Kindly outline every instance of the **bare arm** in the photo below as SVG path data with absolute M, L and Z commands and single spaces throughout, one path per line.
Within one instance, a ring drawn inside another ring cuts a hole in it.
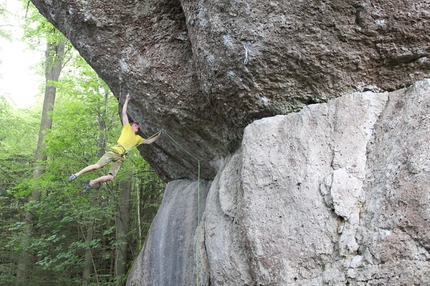
M 154 142 L 161 136 L 161 132 L 156 136 L 151 138 L 144 141 L 143 144 L 150 144 Z
M 124 127 L 126 125 L 129 124 L 129 122 L 127 114 L 127 109 L 129 99 L 130 101 L 130 96 L 128 93 L 126 96 L 126 99 L 123 106 L 122 111 L 122 115 L 121 113 L 122 119 L 122 123 Z

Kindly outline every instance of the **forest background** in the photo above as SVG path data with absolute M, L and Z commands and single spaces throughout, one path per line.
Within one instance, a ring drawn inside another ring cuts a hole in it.
M 127 157 L 116 179 L 91 190 L 89 194 L 83 194 L 85 180 L 104 174 L 104 169 L 83 175 L 72 183 L 66 182 L 69 175 L 94 162 L 111 146 L 115 144 L 121 130 L 118 102 L 107 86 L 77 52 L 64 36 L 43 18 L 29 1 L 14 0 L 21 2 L 24 34 L 23 39 L 30 49 L 41 46 L 45 47 L 44 55 L 34 72 L 35 76 L 43 75 L 45 81 L 37 92 L 36 103 L 28 108 L 18 108 L 7 101 L 5 93 L 0 95 L 0 285 L 123 285 L 128 270 L 144 243 L 146 234 L 161 202 L 165 186 L 135 148 Z M 12 40 L 13 36 L 8 20 L 12 13 L 7 9 L 6 0 L 0 0 L 0 38 Z M 0 48 L 1 57 L 10 56 L 3 54 Z

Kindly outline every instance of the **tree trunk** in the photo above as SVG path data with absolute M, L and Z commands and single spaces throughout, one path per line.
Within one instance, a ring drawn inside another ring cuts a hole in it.
M 117 244 L 116 248 L 115 265 L 115 276 L 117 277 L 126 274 L 127 266 L 127 250 L 128 242 L 127 238 L 129 230 L 130 210 L 130 204 L 131 180 L 127 180 L 120 183 L 120 193 L 118 209 L 118 213 L 116 217 L 116 236 Z M 119 279 L 118 284 L 122 285 Z
M 44 171 L 44 163 L 47 159 L 45 152 L 44 137 L 45 131 L 52 127 L 52 118 L 50 115 L 54 107 L 56 92 L 56 88 L 51 83 L 58 80 L 61 72 L 66 40 L 63 40 L 57 43 L 48 42 L 45 54 L 45 92 L 38 143 L 35 156 L 37 163 L 33 173 L 33 178 L 40 177 Z M 24 232 L 23 239 L 23 249 L 18 262 L 17 275 L 17 285 L 24 285 L 31 275 L 30 268 L 33 262 L 33 257 L 29 250 L 28 251 L 29 240 L 33 232 L 32 226 L 36 218 L 30 209 L 26 214 L 25 219 L 27 226 Z M 36 203 L 40 201 L 41 195 L 39 190 L 34 189 L 30 198 L 29 201 Z
M 98 156 L 99 158 L 104 155 L 105 150 L 107 146 L 107 139 L 105 133 L 106 125 L 100 110 L 99 108 L 98 117 L 98 127 L 99 131 L 98 140 L 98 145 L 99 149 Z M 83 277 L 84 285 L 89 285 L 89 278 L 91 274 L 94 267 L 93 263 L 92 250 L 89 248 L 86 250 L 84 264 Z M 87 231 L 86 242 L 89 247 L 92 240 L 93 236 L 93 229 L 94 225 L 90 225 Z M 105 94 L 104 106 L 105 106 L 104 110 L 107 111 L 107 94 Z M 92 198 L 92 204 L 96 204 L 97 202 L 96 196 Z M 96 269 L 94 269 L 95 274 L 98 281 Z
M 92 256 L 91 249 L 87 249 L 86 251 L 84 263 L 83 278 L 83 285 L 89 285 L 90 283 L 89 279 L 93 265 L 93 260 Z M 93 225 L 92 225 L 88 228 L 87 233 L 85 238 L 88 246 L 90 243 L 93 237 Z
M 137 198 L 137 214 L 138 232 L 138 237 L 139 241 L 138 248 L 139 250 L 141 248 L 142 236 L 141 216 L 141 202 L 140 193 L 141 191 L 138 187 L 136 192 Z

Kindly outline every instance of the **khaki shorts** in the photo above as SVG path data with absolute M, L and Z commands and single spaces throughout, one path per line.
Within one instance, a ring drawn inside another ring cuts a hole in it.
M 117 152 L 112 151 L 108 151 L 102 156 L 96 164 L 102 167 L 106 166 L 109 162 L 113 162 L 112 163 L 109 170 L 109 174 L 110 174 L 115 177 L 119 170 L 120 170 L 122 162 L 125 160 L 125 155 L 118 154 Z

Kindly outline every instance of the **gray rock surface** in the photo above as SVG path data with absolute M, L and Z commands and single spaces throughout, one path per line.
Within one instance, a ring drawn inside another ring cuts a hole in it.
M 430 283 L 429 203 L 430 157 L 430 118 L 428 111 L 430 104 L 430 80 L 423 80 L 409 88 L 390 93 L 363 92 L 346 95 L 323 104 L 310 105 L 297 113 L 258 120 L 246 127 L 240 149 L 228 159 L 210 185 L 200 226 L 189 231 L 189 234 L 200 233 L 198 240 L 190 234 L 179 248 L 168 249 L 179 255 L 186 249 L 194 249 L 197 241 L 199 253 L 197 261 L 200 285 L 426 285 Z M 154 253 L 164 242 L 149 238 L 144 253 Z M 147 268 L 135 265 L 128 280 L 133 282 Z M 172 209 L 172 203 L 162 203 L 160 214 Z M 151 228 L 156 229 L 170 220 L 157 219 Z M 188 184 L 196 195 L 196 182 L 182 180 L 180 184 Z M 180 218 L 186 221 L 196 221 L 196 212 L 188 212 L 189 218 Z M 165 271 L 162 276 L 178 277 L 178 273 Z M 142 256 L 143 261 L 153 261 L 154 257 Z M 140 284 L 127 285 L 155 285 L 141 280 Z M 181 200 L 177 200 L 176 208 L 182 209 Z M 167 190 L 165 196 L 172 197 L 172 190 Z M 196 285 L 171 283 L 163 285 Z M 169 257 L 161 256 L 169 262 Z M 196 260 L 187 256 L 192 262 Z M 182 188 L 174 188 L 180 192 Z
M 375 129 L 375 135 L 369 150 L 365 186 L 365 203 L 363 207 L 359 230 L 357 237 L 363 262 L 352 274 L 359 281 L 373 281 L 372 277 L 378 277 L 391 285 L 430 285 L 430 279 L 430 188 L 430 124 L 429 120 L 430 94 L 430 80 L 418 82 L 404 94 L 400 92 L 393 94 Z
M 140 123 L 143 135 L 147 137 L 162 129 L 168 132 L 153 145 L 140 147 L 140 152 L 169 184 L 159 213 L 152 226 L 146 245 L 130 272 L 127 285 L 429 285 L 429 144 L 429 83 L 430 71 L 429 0 L 322 1 L 190 0 L 105 1 L 101 0 L 32 0 L 42 14 L 64 34 L 110 87 L 122 104 L 126 91 L 132 94 L 129 116 Z M 202 189 L 201 220 L 197 226 L 197 183 L 189 180 L 197 177 L 196 160 L 201 162 Z
M 132 266 L 128 280 L 126 285 L 196 285 L 196 278 L 194 273 L 196 272 L 196 252 L 200 252 L 196 246 L 196 242 L 203 241 L 203 239 L 197 239 L 200 234 L 197 227 L 198 223 L 197 214 L 199 210 L 201 216 L 205 208 L 206 197 L 210 186 L 210 182 L 200 180 L 199 187 L 196 181 L 184 180 L 177 180 L 168 184 L 166 188 L 162 203 L 162 207 L 157 214 L 150 228 L 144 247 Z M 199 205 L 197 202 L 199 197 Z
M 430 5 L 428 1 L 405 0 L 401 1 L 382 0 L 370 1 L 306 1 L 208 0 L 194 1 L 152 0 L 138 1 L 70 0 L 64 1 L 32 0 L 42 14 L 67 36 L 80 53 L 106 82 L 122 103 L 126 92 L 131 92 L 130 117 L 139 122 L 144 136 L 148 137 L 161 129 L 168 131 L 186 149 L 193 150 L 202 163 L 202 177 L 212 180 L 218 171 L 218 160 L 233 153 L 240 145 L 244 127 L 256 119 L 291 112 L 309 104 L 321 102 L 355 91 L 395 90 L 430 76 L 430 42 L 429 29 Z M 141 153 L 166 181 L 181 178 L 196 178 L 195 160 L 182 154 L 175 144 L 164 138 L 150 148 L 140 147 Z M 249 62 L 245 65 L 245 44 L 248 44 L 248 56 Z

